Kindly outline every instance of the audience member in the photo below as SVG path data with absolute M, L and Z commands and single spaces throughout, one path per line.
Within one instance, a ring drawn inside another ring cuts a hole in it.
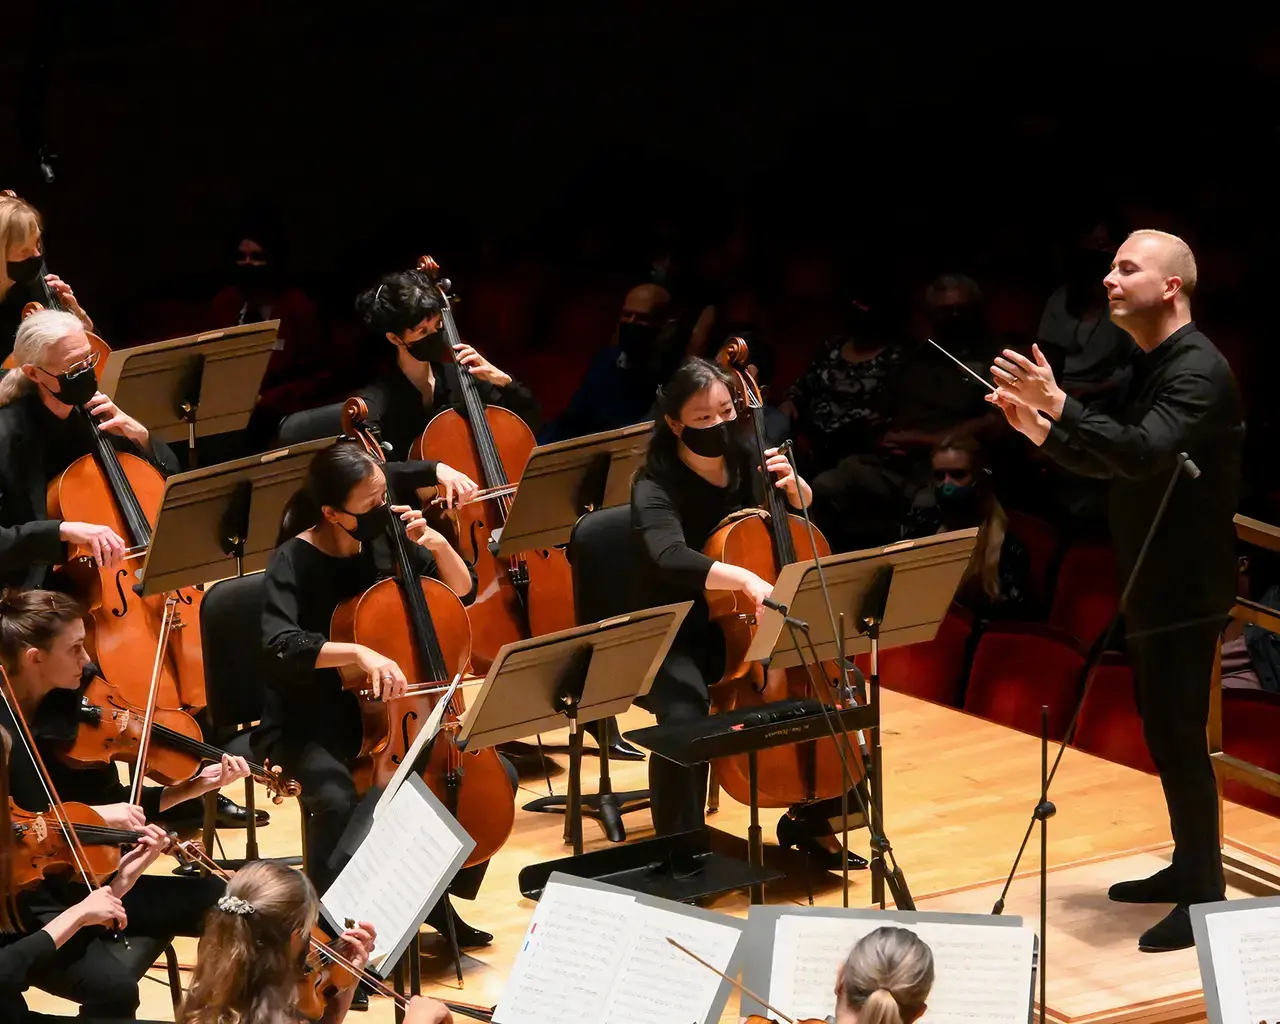
M 905 539 L 976 527 L 979 531 L 973 554 L 957 591 L 956 600 L 983 618 L 1016 618 L 1026 615 L 1030 581 L 1030 561 L 1027 549 L 1008 529 L 1008 516 L 994 492 L 979 443 L 971 437 L 946 438 L 932 452 L 933 487 L 918 491 L 900 534 Z

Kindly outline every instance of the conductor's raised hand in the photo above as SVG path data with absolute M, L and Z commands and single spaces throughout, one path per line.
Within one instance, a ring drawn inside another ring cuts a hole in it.
M 446 507 L 452 507 L 465 503 L 479 490 L 478 484 L 466 475 L 444 463 L 438 463 L 436 468 L 437 484 L 440 494 L 445 500 Z
M 404 695 L 407 685 L 406 677 L 396 662 L 369 648 L 361 648 L 357 658 L 357 664 L 366 675 L 368 688 L 376 699 L 391 700 Z
M 1042 445 L 1047 438 L 1051 427 L 1050 421 L 1043 417 L 1018 396 L 1001 387 L 985 396 L 985 400 L 999 408 L 1013 428 L 1031 440 L 1037 445 Z
M 1052 369 L 1038 346 L 1033 344 L 1031 359 L 1011 349 L 1005 349 L 995 360 L 991 372 L 998 385 L 1009 394 L 1019 399 L 1030 409 L 1043 413 L 1056 420 L 1061 416 L 1066 394 L 1057 386 Z

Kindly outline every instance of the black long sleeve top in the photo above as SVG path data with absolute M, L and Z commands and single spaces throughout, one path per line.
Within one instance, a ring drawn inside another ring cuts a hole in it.
M 20 1021 L 26 1017 L 27 1009 L 23 993 L 29 985 L 28 978 L 31 971 L 43 960 L 55 952 L 56 946 L 52 936 L 42 928 L 29 934 L 0 936 L 0 1001 L 5 1009 L 0 1012 L 0 1020 Z
M 265 602 L 262 625 L 262 641 L 268 657 L 268 682 L 260 731 L 263 750 L 282 740 L 311 737 L 346 757 L 354 753 L 349 747 L 361 734 L 358 697 L 344 689 L 337 669 L 316 669 L 316 661 L 322 646 L 328 641 L 333 612 L 342 603 L 392 575 L 393 557 L 389 542 L 383 537 L 363 546 L 358 554 L 348 557 L 330 556 L 301 538 L 291 538 L 275 549 L 265 573 Z M 419 575 L 438 576 L 434 557 L 423 546 L 409 545 Z M 472 572 L 472 593 L 463 602 L 473 599 L 476 577 Z
M 1127 615 L 1129 632 L 1152 630 L 1225 616 L 1236 598 L 1237 574 L 1234 516 L 1240 492 L 1244 430 L 1243 407 L 1236 381 L 1226 360 L 1194 323 L 1187 323 L 1151 352 L 1138 356 L 1129 392 L 1115 417 L 1068 396 L 1060 419 L 1051 429 L 1043 448 L 1058 462 L 1077 474 L 1111 480 L 1109 518 L 1122 586 L 1130 573 L 1181 452 L 1187 453 L 1202 471 L 1199 480 L 1181 475 L 1131 594 Z
M 436 414 L 450 408 L 463 411 L 463 397 L 458 377 L 459 369 L 455 364 L 431 362 L 435 382 L 431 399 L 426 401 L 414 385 L 396 368 L 373 382 L 360 392 L 368 406 L 370 419 L 379 427 L 383 439 L 392 445 L 392 459 L 407 459 L 413 444 Z M 538 406 L 529 388 L 516 380 L 501 388 L 472 377 L 484 404 L 505 408 L 519 416 L 535 431 L 538 424 Z M 523 467 L 508 467 L 513 474 Z

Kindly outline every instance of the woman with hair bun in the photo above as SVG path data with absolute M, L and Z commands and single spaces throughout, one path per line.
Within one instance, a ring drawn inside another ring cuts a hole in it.
M 923 1016 L 934 981 L 934 965 L 932 951 L 916 934 L 904 928 L 881 927 L 866 935 L 853 947 L 837 978 L 836 987 L 837 1006 L 833 1024 L 910 1024 Z

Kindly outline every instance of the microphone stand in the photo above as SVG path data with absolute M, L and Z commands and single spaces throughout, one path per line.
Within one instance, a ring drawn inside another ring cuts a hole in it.
M 853 750 L 853 739 L 842 717 L 832 713 L 822 699 L 813 673 L 820 672 L 820 663 L 807 623 L 788 617 L 785 607 L 779 607 L 791 632 L 793 644 L 809 674 L 810 683 L 842 762 L 847 788 L 842 796 L 843 844 L 842 863 L 845 907 L 848 903 L 848 795 L 851 791 L 866 821 L 870 835 L 873 896 L 884 907 L 882 880 L 887 880 L 895 904 L 901 911 L 915 910 L 913 899 L 884 829 L 880 765 L 878 669 L 878 630 L 883 617 L 892 575 L 891 566 L 879 572 L 859 612 L 859 631 L 867 634 L 871 640 L 872 676 L 869 705 L 875 709 L 877 720 L 873 744 L 869 749 L 859 729 L 858 744 L 865 769 L 871 776 L 871 786 L 854 784 L 848 760 Z M 817 572 L 832 635 L 840 645 L 836 662 L 840 671 L 844 696 L 853 705 L 855 689 L 850 677 L 851 662 L 844 653 L 843 613 L 838 628 L 833 605 L 820 557 L 815 554 L 814 567 Z M 800 510 L 813 551 L 817 552 L 816 535 L 806 504 L 802 502 Z M 799 480 L 792 443 L 789 439 L 778 448 L 790 463 L 793 475 Z M 805 634 L 812 661 L 806 663 L 796 635 L 797 629 Z M 892 869 L 886 873 L 884 869 L 886 855 Z
M 1200 470 L 1184 451 L 1176 455 L 1175 466 L 1154 516 L 1107 627 L 1091 647 L 1080 671 L 1081 682 L 1079 699 L 1059 747 L 1051 770 L 1047 770 L 1047 709 L 1042 709 L 1042 776 L 1039 801 L 1034 808 L 1027 828 L 999 897 L 993 906 L 992 915 L 1001 915 L 1016 872 L 1037 822 L 1041 825 L 1040 900 L 1040 927 L 1038 963 L 1040 986 L 1040 1022 L 1045 1022 L 1046 975 L 1045 970 L 1045 951 L 1047 920 L 1047 820 L 1056 813 L 1056 807 L 1048 798 L 1049 789 L 1055 777 L 1067 747 L 1075 731 L 1085 700 L 1090 679 L 1117 630 L 1125 612 L 1137 578 L 1179 479 L 1184 472 L 1192 479 L 1200 477 Z

